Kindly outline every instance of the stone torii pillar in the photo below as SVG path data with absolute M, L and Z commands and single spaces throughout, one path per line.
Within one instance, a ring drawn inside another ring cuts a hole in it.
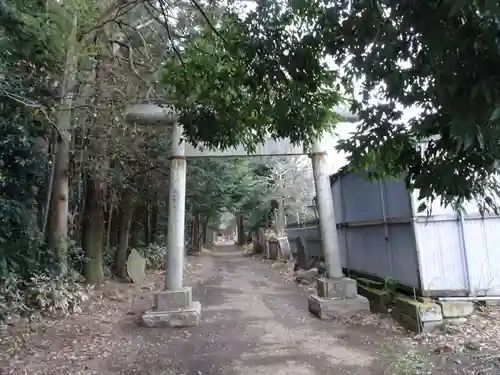
M 192 289 L 183 285 L 183 278 L 185 249 L 184 234 L 186 183 L 186 170 L 185 143 L 182 137 L 184 128 L 178 122 L 178 117 L 171 108 L 148 104 L 136 104 L 128 107 L 125 112 L 125 118 L 127 122 L 143 125 L 161 126 L 167 128 L 172 126 L 172 143 L 170 157 L 170 175 L 168 219 L 167 253 L 165 261 L 165 281 L 164 290 L 160 291 L 155 294 L 153 310 L 145 312 L 141 318 L 141 324 L 150 327 L 184 327 L 198 325 L 201 319 L 201 303 L 192 300 Z
M 308 296 L 309 311 L 321 319 L 335 319 L 345 315 L 369 311 L 369 301 L 364 297 L 357 295 L 357 281 L 344 276 L 341 261 L 341 257 L 335 218 L 334 204 L 326 161 L 327 152 L 320 146 L 320 139 L 313 143 L 311 156 L 312 162 L 319 217 L 319 222 L 322 244 L 322 251 L 324 256 L 326 269 L 326 277 L 317 280 L 317 294 L 312 294 Z

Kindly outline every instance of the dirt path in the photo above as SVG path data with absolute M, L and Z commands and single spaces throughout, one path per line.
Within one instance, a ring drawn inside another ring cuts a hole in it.
M 309 315 L 307 308 L 307 296 L 300 288 L 290 284 L 285 284 L 279 274 L 267 264 L 236 255 L 230 246 L 215 256 L 216 274 L 197 288 L 195 295 L 203 304 L 203 326 L 188 330 L 189 336 L 164 349 L 162 356 L 175 356 L 176 374 L 272 375 L 380 374 L 388 367 L 386 361 L 381 357 L 381 353 L 387 354 L 383 335 L 362 328 L 323 322 Z M 160 341 L 165 333 L 154 331 Z
M 202 303 L 203 322 L 200 326 L 187 329 L 146 329 L 136 324 L 138 312 L 150 303 L 150 299 L 138 296 L 132 304 L 133 296 L 120 295 L 116 300 L 103 299 L 101 307 L 105 318 L 91 314 L 54 321 L 51 325 L 35 333 L 25 340 L 25 347 L 4 371 L 9 374 L 22 374 L 53 375 L 57 374 L 150 375 L 278 375 L 397 374 L 385 370 L 407 350 L 383 328 L 335 322 L 323 322 L 311 316 L 307 308 L 307 295 L 302 287 L 284 282 L 282 275 L 267 263 L 244 257 L 233 247 L 221 247 L 213 254 L 195 259 L 189 278 L 194 285 L 194 298 Z

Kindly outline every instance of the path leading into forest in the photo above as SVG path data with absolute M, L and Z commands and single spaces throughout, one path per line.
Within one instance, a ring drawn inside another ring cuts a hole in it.
M 11 364 L 5 373 L 12 374 L 35 373 L 39 375 L 71 374 L 128 375 L 283 375 L 398 374 L 385 371 L 405 350 L 389 338 L 390 333 L 382 327 L 357 325 L 343 322 L 324 322 L 310 315 L 307 306 L 307 295 L 304 287 L 284 282 L 283 275 L 268 262 L 243 256 L 234 246 L 222 246 L 214 250 L 213 254 L 196 258 L 198 272 L 190 273 L 194 299 L 202 302 L 202 325 L 187 329 L 150 329 L 138 326 L 136 322 L 139 307 L 130 306 L 129 297 L 117 296 L 102 299 L 100 316 L 93 312 L 57 321 L 27 339 L 25 348 Z M 143 298 L 144 303 L 150 302 Z
M 373 327 L 366 329 L 321 321 L 309 315 L 307 307 L 307 294 L 298 286 L 285 283 L 280 274 L 267 263 L 244 257 L 232 245 L 217 248 L 212 257 L 214 264 L 213 273 L 194 288 L 194 298 L 202 303 L 203 323 L 198 327 L 183 330 L 137 329 L 142 337 L 150 341 L 151 345 L 147 353 L 118 360 L 111 358 L 103 367 L 108 373 L 128 375 L 136 374 L 236 375 L 273 375 L 382 374 L 387 367 L 387 349 L 384 345 L 383 332 L 375 333 Z

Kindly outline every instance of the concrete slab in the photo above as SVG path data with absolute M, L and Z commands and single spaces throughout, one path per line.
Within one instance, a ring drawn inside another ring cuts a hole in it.
M 424 332 L 428 333 L 433 332 L 440 330 L 443 326 L 443 320 L 427 321 L 423 321 L 416 318 L 396 309 L 391 310 L 391 317 L 398 323 L 403 327 L 413 332 L 421 333 Z
M 164 328 L 171 327 L 175 328 L 190 327 L 199 325 L 201 321 L 201 302 L 196 301 L 191 303 L 191 307 L 183 310 L 163 311 L 146 311 L 141 317 L 140 324 L 146 327 L 151 327 Z
M 473 302 L 465 301 L 439 301 L 438 303 L 441 305 L 443 318 L 460 318 L 467 317 L 474 313 L 475 309 Z
M 309 295 L 308 298 L 309 311 L 316 316 L 323 320 L 330 320 L 348 318 L 362 312 L 370 312 L 370 307 L 368 299 L 362 296 L 358 296 L 355 298 L 324 298 L 317 295 Z
M 458 326 L 467 323 L 468 319 L 467 317 L 454 317 L 452 318 L 444 318 L 443 321 L 445 324 L 453 326 Z
M 404 296 L 398 296 L 395 300 L 395 310 L 403 313 L 417 320 L 424 321 L 442 321 L 443 316 L 442 313 L 441 306 L 436 303 L 428 302 L 421 302 L 417 300 Z

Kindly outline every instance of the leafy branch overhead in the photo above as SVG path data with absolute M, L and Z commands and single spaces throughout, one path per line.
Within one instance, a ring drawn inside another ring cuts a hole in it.
M 201 25 L 198 32 L 179 48 L 179 53 L 166 60 L 162 70 L 162 81 L 170 94 L 168 98 L 181 112 L 181 121 L 185 127 L 188 139 L 194 143 L 202 141 L 209 146 L 223 148 L 241 144 L 251 150 L 267 136 L 289 138 L 295 143 L 303 141 L 308 142 L 316 135 L 331 125 L 335 115 L 331 109 L 341 100 L 335 74 L 323 61 L 325 50 L 307 27 L 298 25 L 303 20 L 276 2 L 261 1 L 254 12 L 241 16 L 229 11 L 209 24 Z
M 499 11 L 498 2 L 445 0 L 423 1 L 345 1 L 328 3 L 328 7 L 317 19 L 320 25 L 320 36 L 337 62 L 347 66 L 345 80 L 362 79 L 362 93 L 353 108 L 358 111 L 362 121 L 353 137 L 343 142 L 340 147 L 347 152 L 353 167 L 372 171 L 377 175 L 406 175 L 409 187 L 420 189 L 421 198 L 441 198 L 447 203 L 460 204 L 467 200 L 477 200 L 486 207 L 494 205 L 493 200 L 500 192 L 497 182 L 497 162 L 500 158 L 500 91 L 498 19 Z M 413 116 L 408 123 L 402 123 L 402 111 L 396 105 L 420 107 L 422 112 Z

